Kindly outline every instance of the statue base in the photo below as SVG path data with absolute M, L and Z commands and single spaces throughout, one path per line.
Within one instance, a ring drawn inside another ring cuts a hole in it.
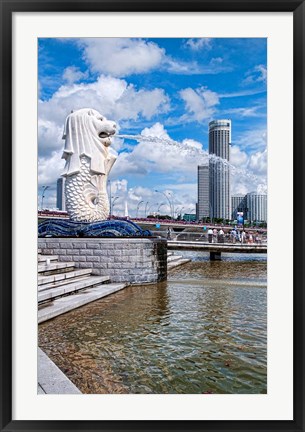
M 152 236 L 151 232 L 147 230 L 143 230 L 135 223 L 129 220 L 107 220 L 95 222 L 78 222 L 62 219 L 48 219 L 38 225 L 38 237 L 42 238 L 47 237 L 72 237 L 76 238 L 107 237 L 111 238 L 116 237 L 145 237 Z

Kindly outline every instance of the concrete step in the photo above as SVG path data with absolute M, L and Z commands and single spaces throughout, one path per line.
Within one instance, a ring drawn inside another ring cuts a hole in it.
M 49 301 L 61 296 L 73 293 L 80 290 L 102 284 L 111 280 L 108 276 L 90 276 L 82 280 L 65 284 L 65 285 L 49 289 L 38 293 L 38 303 Z
M 58 263 L 52 263 L 48 265 L 44 263 L 38 265 L 38 275 L 47 275 L 56 274 L 64 272 L 73 271 L 74 269 L 75 263 L 73 262 L 60 262 Z
M 44 352 L 38 347 L 38 358 L 37 367 L 38 383 L 37 394 L 81 394 L 81 392 L 66 376 Z
M 191 259 L 185 259 L 181 258 L 181 259 L 173 261 L 174 262 L 169 263 L 167 268 L 168 270 L 169 271 L 174 268 L 187 263 L 191 261 Z
M 42 251 L 39 247 L 37 253 L 40 254 L 42 253 Z
M 181 259 L 182 257 L 183 256 L 175 255 L 171 255 L 173 256 L 169 256 L 167 259 L 167 262 L 170 263 Z
M 173 252 L 167 252 L 167 257 L 174 255 L 173 254 Z
M 78 269 L 76 270 L 67 272 L 67 273 L 54 274 L 47 276 L 38 276 L 38 291 L 54 287 L 64 285 L 62 284 L 70 283 L 70 281 L 75 281 L 88 276 L 92 275 L 92 269 Z
M 52 262 L 57 262 L 58 260 L 58 256 L 56 255 L 42 255 L 38 254 L 38 263 L 42 263 L 47 262 L 47 260 L 51 261 Z
M 38 324 L 48 320 L 82 306 L 91 302 L 99 299 L 121 290 L 128 285 L 125 283 L 112 283 L 110 284 L 100 285 L 96 287 L 90 288 L 85 289 L 78 292 L 73 295 L 62 297 L 50 302 L 43 304 L 38 307 Z

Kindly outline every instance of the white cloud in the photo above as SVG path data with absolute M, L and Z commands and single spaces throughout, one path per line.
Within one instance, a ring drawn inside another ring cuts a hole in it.
M 201 144 L 194 140 L 190 139 L 186 139 L 181 143 L 177 143 L 171 140 L 163 125 L 159 123 L 155 123 L 152 127 L 143 129 L 138 143 L 130 153 L 121 153 L 113 170 L 115 176 L 123 176 L 131 173 L 135 174 L 144 175 L 151 173 L 166 173 L 173 176 L 177 179 L 183 174 L 186 178 L 194 178 L 200 158 L 206 158 L 205 154 L 202 150 Z
M 64 80 L 65 81 L 69 84 L 72 84 L 81 80 L 81 79 L 85 79 L 88 78 L 88 71 L 84 72 L 81 72 L 80 69 L 74 66 L 71 66 L 64 69 L 63 76 L 62 76 Z
M 203 49 L 210 49 L 212 40 L 211 38 L 190 38 L 185 42 L 185 46 L 191 49 L 192 50 L 197 51 Z
M 263 65 L 257 65 L 246 73 L 246 77 L 243 82 L 243 84 L 247 85 L 257 83 L 266 83 L 267 79 L 267 68 Z
M 78 46 L 82 48 L 83 52 L 83 57 L 93 72 L 105 75 L 109 74 L 115 77 L 125 77 L 134 74 L 146 73 L 158 68 L 177 74 L 215 74 L 230 70 L 231 68 L 222 64 L 223 60 L 220 58 L 213 58 L 205 65 L 199 65 L 196 61 L 190 62 L 185 62 L 167 55 L 165 49 L 159 47 L 156 43 L 147 41 L 143 39 L 117 38 L 85 38 L 77 41 Z M 211 42 L 210 38 L 203 38 L 199 39 L 190 39 L 186 42 L 186 46 L 192 50 L 209 49 Z
M 261 106 L 254 106 L 252 107 L 246 107 L 227 109 L 225 111 L 226 115 L 236 115 L 240 117 L 265 117 L 265 113 L 263 113 L 257 112 L 263 107 Z
M 232 188 L 232 194 L 246 194 L 246 193 L 254 190 L 261 193 L 263 189 L 266 194 L 267 162 L 267 149 L 253 153 L 249 155 L 238 146 L 235 145 L 231 147 L 230 156 L 230 163 L 236 168 L 231 170 Z
M 252 172 L 256 173 L 257 174 L 261 174 L 265 175 L 267 171 L 267 162 L 268 164 L 267 155 L 267 149 L 265 149 L 265 150 L 261 152 L 257 152 L 251 155 L 249 161 L 248 166 Z
M 137 90 L 135 86 L 117 78 L 107 77 L 102 75 L 95 82 L 86 84 L 82 83 L 62 86 L 53 94 L 52 98 L 47 101 L 40 101 L 39 106 L 39 114 L 41 119 L 52 121 L 58 125 L 63 125 L 66 116 L 73 110 L 88 107 L 93 107 L 110 118 L 117 121 L 124 119 L 131 119 L 135 120 L 142 116 L 147 119 L 151 119 L 154 114 L 165 112 L 169 109 L 169 99 L 163 89 L 156 88 L 151 90 Z
M 77 44 L 85 50 L 83 56 L 93 72 L 97 72 L 103 74 L 110 74 L 116 77 L 122 77 L 134 74 L 145 73 L 159 66 L 165 55 L 165 50 L 159 47 L 157 44 L 140 39 L 118 38 L 85 38 L 79 40 Z
M 235 145 L 236 146 L 231 146 L 230 151 L 230 163 L 235 166 L 238 167 L 246 167 L 248 160 L 248 155 L 237 146 Z
M 52 154 L 54 151 L 58 150 L 63 147 L 63 142 L 62 138 L 63 130 L 63 125 L 61 128 L 52 121 L 40 118 L 38 121 L 38 131 L 39 153 L 40 156 L 44 156 Z
M 227 65 L 223 65 L 223 59 L 219 57 L 211 59 L 208 63 L 204 64 L 200 64 L 196 61 L 184 61 L 172 58 L 168 56 L 164 58 L 162 67 L 169 72 L 175 74 L 191 75 L 202 74 L 209 74 L 214 75 L 223 72 L 229 72 L 232 68 Z
M 39 157 L 38 162 L 38 183 L 41 185 L 49 185 L 56 182 L 62 173 L 64 168 L 65 161 L 61 159 L 62 155 L 62 150 L 58 151 L 54 151 L 49 157 Z
M 197 89 L 187 88 L 180 91 L 180 97 L 184 100 L 186 109 L 191 116 L 184 117 L 185 120 L 194 121 L 194 120 L 200 122 L 208 119 L 214 114 L 216 105 L 220 104 L 218 94 L 204 87 L 202 87 Z
M 249 153 L 250 152 L 262 151 L 266 148 L 267 142 L 267 132 L 265 127 L 260 127 L 262 128 L 258 128 L 247 130 L 238 136 L 233 140 L 235 145 L 237 145 L 241 148 L 245 150 Z

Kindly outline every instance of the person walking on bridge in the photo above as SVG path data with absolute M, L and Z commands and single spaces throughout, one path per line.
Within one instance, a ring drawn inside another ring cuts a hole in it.
M 169 226 L 167 229 L 167 239 L 170 240 L 171 240 L 171 229 Z

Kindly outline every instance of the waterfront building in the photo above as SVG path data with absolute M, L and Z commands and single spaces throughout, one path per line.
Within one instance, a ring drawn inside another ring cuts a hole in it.
M 258 194 L 255 192 L 251 192 L 246 195 L 246 199 L 248 211 L 248 218 L 250 221 L 254 221 L 267 222 L 267 195 L 265 194 Z
M 229 162 L 230 158 L 231 130 L 231 120 L 223 119 L 221 120 L 214 120 L 209 123 L 209 154 L 217 157 L 209 157 L 209 195 L 210 217 L 213 218 L 231 219 L 230 176 L 230 169 L 226 161 Z M 223 160 L 219 160 L 220 157 Z
M 231 206 L 232 212 L 231 217 L 233 220 L 237 219 L 237 213 L 239 212 L 243 212 L 244 216 L 244 219 L 247 219 L 247 197 L 244 195 L 235 195 L 231 197 Z
M 57 196 L 56 205 L 59 210 L 63 210 L 64 211 L 66 210 L 65 199 L 65 191 L 64 193 L 65 185 L 65 179 L 64 177 L 60 177 L 57 181 Z
M 210 213 L 209 196 L 209 165 L 208 164 L 204 165 L 199 165 L 198 168 L 198 196 L 197 215 L 197 219 L 200 220 L 203 218 L 209 217 Z

